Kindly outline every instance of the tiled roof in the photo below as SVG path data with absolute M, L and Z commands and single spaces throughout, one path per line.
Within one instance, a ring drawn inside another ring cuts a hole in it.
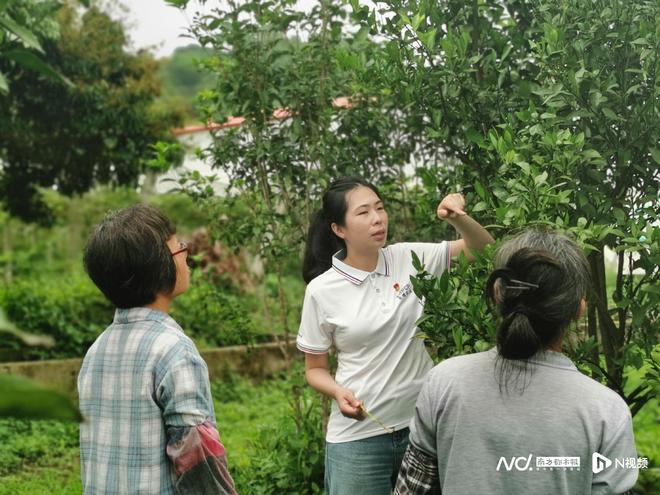
M 229 117 L 224 123 L 211 122 L 204 124 L 187 126 L 182 128 L 176 128 L 172 129 L 172 133 L 176 136 L 184 135 L 207 131 L 238 127 L 242 125 L 247 120 L 243 117 Z M 349 97 L 344 96 L 333 99 L 333 107 L 338 108 L 344 108 L 349 109 L 353 107 Z M 291 113 L 289 109 L 285 108 L 280 108 L 275 110 L 274 110 L 272 115 L 274 120 L 283 120 L 291 117 Z

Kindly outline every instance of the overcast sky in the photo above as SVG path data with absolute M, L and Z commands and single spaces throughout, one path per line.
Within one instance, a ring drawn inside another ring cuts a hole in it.
M 204 7 L 196 0 L 190 0 L 187 10 L 183 11 L 167 4 L 165 0 L 125 0 L 124 2 L 128 10 L 123 16 L 127 22 L 128 31 L 135 48 L 152 48 L 157 57 L 169 56 L 177 47 L 195 43 L 195 41 L 184 36 L 196 12 L 210 12 L 213 7 L 225 3 L 220 1 L 206 0 Z M 298 7 L 306 10 L 311 8 L 317 2 L 313 0 L 298 0 Z

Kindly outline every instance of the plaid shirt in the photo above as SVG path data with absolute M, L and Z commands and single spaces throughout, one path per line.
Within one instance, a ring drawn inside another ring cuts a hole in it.
M 394 495 L 440 495 L 440 491 L 438 471 L 436 458 L 415 447 L 411 442 L 408 446 L 401 465 L 395 487 Z
M 149 494 L 202 493 L 235 494 L 234 485 L 227 469 L 225 452 L 216 428 L 207 368 L 193 343 L 174 320 L 165 313 L 147 308 L 134 308 L 126 310 L 117 309 L 113 322 L 99 337 L 86 354 L 78 379 L 80 409 L 85 419 L 80 429 L 81 465 L 84 494 Z

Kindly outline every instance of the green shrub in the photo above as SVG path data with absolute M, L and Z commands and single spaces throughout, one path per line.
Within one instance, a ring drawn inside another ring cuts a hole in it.
M 7 286 L 0 293 L 0 305 L 4 307 L 8 318 L 21 329 L 34 333 L 52 336 L 56 342 L 56 346 L 50 349 L 13 346 L 17 351 L 16 358 L 27 359 L 79 357 L 83 355 L 98 335 L 112 320 L 114 311 L 113 307 L 87 277 L 82 274 L 75 274 L 71 277 L 18 280 Z
M 0 307 L 4 307 L 7 316 L 15 325 L 23 330 L 53 337 L 56 343 L 53 348 L 38 348 L 25 346 L 16 339 L 4 339 L 2 356 L 7 360 L 21 360 L 55 358 L 81 357 L 102 331 L 113 321 L 114 307 L 82 272 L 68 278 L 51 276 L 38 279 L 19 280 L 0 288 Z M 238 295 L 222 284 L 200 277 L 194 277 L 190 289 L 173 303 L 171 315 L 197 343 L 201 347 L 247 344 L 267 340 L 268 336 L 256 333 L 249 313 L 254 303 L 248 296 Z
M 187 292 L 175 300 L 171 312 L 172 317 L 179 323 L 186 333 L 195 339 L 200 347 L 237 345 L 252 343 L 265 340 L 266 336 L 257 334 L 254 329 L 249 310 L 250 304 L 249 296 L 233 293 L 230 288 L 221 284 L 217 284 L 202 276 L 193 276 L 190 287 Z
M 253 495 L 272 495 L 284 493 L 291 495 L 307 495 L 323 493 L 324 476 L 324 432 L 322 414 L 323 402 L 319 394 L 304 384 L 302 371 L 294 369 L 288 382 L 289 414 L 281 416 L 261 430 L 252 450 L 249 470 L 236 472 L 237 484 Z

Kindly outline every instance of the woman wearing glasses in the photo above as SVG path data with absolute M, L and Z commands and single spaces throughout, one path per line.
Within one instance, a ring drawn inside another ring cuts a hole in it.
M 80 428 L 81 472 L 84 494 L 101 493 L 155 495 L 182 493 L 235 495 L 234 484 L 228 470 L 225 450 L 218 433 L 207 368 L 194 343 L 168 314 L 173 300 L 188 289 L 190 282 L 187 246 L 177 239 L 175 226 L 155 207 L 140 204 L 109 214 L 91 234 L 84 253 L 84 265 L 91 279 L 117 309 L 113 321 L 86 352 L 78 379 L 79 407 L 85 419 Z
M 326 437 L 325 482 L 328 495 L 387 495 L 391 492 L 408 439 L 408 425 L 413 413 L 414 403 L 425 375 L 433 365 L 420 339 L 413 338 L 417 330 L 415 324 L 424 309 L 412 290 L 410 276 L 416 273 L 412 265 L 412 251 L 422 259 L 428 271 L 438 274 L 449 268 L 450 258 L 492 242 L 492 237 L 475 221 L 464 213 L 464 202 L 461 194 L 450 194 L 439 203 L 437 214 L 456 228 L 462 238 L 456 241 L 433 243 L 400 243 L 387 246 L 388 218 L 384 203 L 375 186 L 360 178 L 349 177 L 336 180 L 324 194 L 322 208 L 316 215 L 308 233 L 303 272 L 307 284 L 297 345 L 305 354 L 307 382 L 316 390 L 334 399 Z M 331 376 L 328 365 L 328 351 L 335 347 L 338 363 L 336 375 Z

